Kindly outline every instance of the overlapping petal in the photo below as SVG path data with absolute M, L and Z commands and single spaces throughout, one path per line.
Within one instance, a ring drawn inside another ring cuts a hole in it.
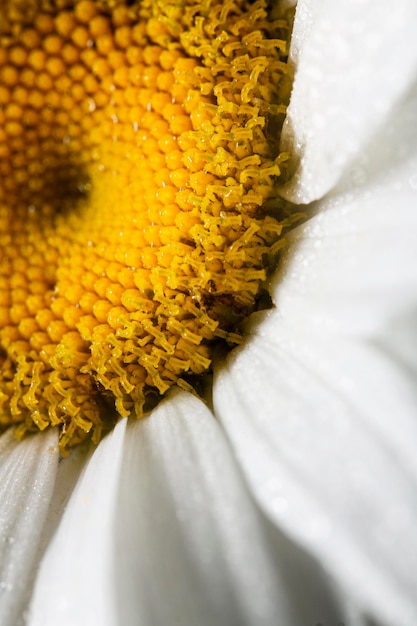
M 417 565 L 417 546 L 415 530 L 417 511 L 417 468 L 415 457 L 417 434 L 416 414 L 417 398 L 415 380 L 407 378 L 378 351 L 349 341 L 332 342 L 321 336 L 313 338 L 298 334 L 291 328 L 271 321 L 268 326 L 218 379 L 215 393 L 216 409 L 236 448 L 237 454 L 258 502 L 276 524 L 313 553 L 359 605 L 388 624 L 411 625 L 417 616 L 415 573 Z
M 44 559 L 34 597 L 30 626 L 51 624 L 86 626 L 119 624 L 136 626 L 176 624 L 190 626 L 265 624 L 283 623 L 296 626 L 314 617 L 316 622 L 336 621 L 337 615 L 317 567 L 286 538 L 272 536 L 248 493 L 220 429 L 209 410 L 198 400 L 182 392 L 173 395 L 155 411 L 151 417 L 125 427 L 125 421 L 101 444 L 91 460 L 70 502 L 57 535 Z

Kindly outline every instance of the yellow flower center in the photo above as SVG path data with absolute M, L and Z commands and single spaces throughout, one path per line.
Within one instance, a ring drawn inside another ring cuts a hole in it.
M 287 21 L 267 13 L 267 0 L 145 0 L 132 2 L 112 0 L 3 0 L 0 16 L 0 426 L 18 425 L 16 435 L 59 425 L 61 450 L 81 442 L 89 432 L 95 442 L 113 423 L 111 404 L 120 416 L 143 415 L 152 396 L 164 394 L 174 383 L 188 389 L 193 376 L 209 371 L 213 344 L 220 339 L 231 344 L 239 342 L 238 322 L 255 309 L 269 268 L 275 264 L 282 241 L 282 231 L 292 220 L 277 221 L 276 189 L 287 154 L 279 154 L 278 145 L 288 89 L 280 79 L 286 74 Z

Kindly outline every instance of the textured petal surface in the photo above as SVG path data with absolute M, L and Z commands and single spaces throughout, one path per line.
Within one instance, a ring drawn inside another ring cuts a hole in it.
M 42 528 L 46 518 L 53 492 L 59 457 L 56 432 L 50 432 L 27 438 L 22 442 L 14 441 L 12 429 L 0 436 L 0 623 L 4 626 L 16 626 L 23 623 L 23 612 L 29 597 L 30 591 L 38 561 Z
M 300 161 L 296 176 L 287 191 L 288 198 L 296 202 L 307 203 L 324 195 L 336 184 L 347 167 L 377 131 L 389 123 L 388 116 L 393 106 L 402 97 L 417 69 L 417 40 L 415 36 L 415 25 L 417 21 L 417 4 L 412 0 L 400 0 L 394 4 L 388 0 L 334 1 L 299 0 L 295 22 L 292 50 L 293 61 L 297 68 L 295 82 L 286 123 L 285 140 L 287 147 Z M 388 52 L 395 40 L 395 55 Z
M 417 88 L 415 84 L 401 103 L 393 110 L 390 124 L 384 133 L 373 140 L 340 182 L 339 186 L 320 203 L 318 215 L 293 232 L 292 244 L 273 285 L 274 299 L 285 322 L 308 332 L 332 332 L 337 334 L 382 337 L 389 340 L 388 326 L 398 318 L 409 317 L 417 312 L 417 167 Z
M 320 568 L 288 540 L 272 534 L 269 525 L 260 515 L 247 492 L 221 431 L 208 409 L 200 402 L 184 393 L 173 394 L 151 417 L 129 425 L 124 433 L 125 421 L 99 447 L 87 466 L 84 474 L 72 497 L 57 534 L 44 560 L 32 605 L 30 625 L 125 626 L 208 625 L 241 626 L 246 624 L 274 626 L 279 621 L 287 626 L 298 626 L 314 618 L 315 622 L 336 623 L 338 616 L 323 582 Z
M 361 200 L 345 201 L 342 208 L 322 213 L 294 233 L 293 242 L 281 272 L 274 281 L 274 295 L 281 314 L 294 328 L 299 327 L 301 332 L 322 333 L 332 333 L 336 335 L 374 337 L 384 334 L 388 321 L 417 308 L 417 253 L 416 238 L 417 228 L 416 193 L 410 190 L 394 193 L 386 192 Z M 398 203 L 396 218 L 392 219 L 393 207 Z M 375 222 L 375 202 L 378 209 L 378 223 Z
M 28 625 L 46 626 L 58 624 L 62 626 L 109 626 L 118 624 L 116 611 L 112 532 L 114 527 L 114 504 L 120 479 L 121 461 L 126 424 L 125 419 L 119 423 L 111 434 L 104 439 L 85 468 L 75 488 L 62 520 L 41 564 L 29 613 Z
M 389 127 L 381 137 L 375 137 L 353 167 L 340 179 L 339 187 L 317 206 L 318 214 L 293 233 L 292 243 L 272 288 L 277 308 L 251 327 L 253 335 L 246 346 L 231 357 L 214 382 L 214 408 L 226 429 L 257 500 L 271 519 L 317 558 L 362 610 L 383 625 L 411 626 L 417 623 L 417 536 L 415 530 L 417 519 L 417 379 L 417 216 L 417 111 L 416 88 L 412 88 L 392 113 Z
M 314 617 L 316 622 L 335 620 L 320 579 L 320 570 L 285 539 L 277 537 L 276 543 L 270 541 L 268 529 L 249 496 L 219 427 L 206 407 L 196 399 L 183 393 L 176 393 L 148 419 L 130 426 L 124 458 L 124 473 L 130 479 L 123 483 L 119 499 L 120 521 L 117 538 L 122 569 L 118 578 L 121 606 L 120 623 L 132 625 L 140 623 L 162 626 L 169 624 L 209 626 L 215 624 L 231 626 L 284 624 L 298 626 Z M 138 615 L 144 615 L 143 621 L 138 620 Z
M 417 467 L 415 451 L 417 440 L 416 408 L 417 398 L 415 380 L 404 375 L 375 349 L 358 345 L 353 341 L 332 343 L 322 337 L 307 337 L 272 320 L 244 352 L 232 360 L 217 382 L 215 397 L 216 408 L 236 448 L 237 454 L 258 502 L 276 524 L 312 552 L 360 607 L 369 612 L 383 623 L 412 626 L 417 620 L 416 584 L 417 542 L 415 527 L 417 516 Z
M 45 522 L 42 529 L 41 544 L 41 551 L 44 551 L 55 532 L 61 520 L 69 499 L 83 470 L 85 464 L 87 460 L 91 455 L 93 447 L 86 444 L 77 447 L 71 450 L 71 454 L 65 458 L 60 457 L 53 495 L 50 504 Z

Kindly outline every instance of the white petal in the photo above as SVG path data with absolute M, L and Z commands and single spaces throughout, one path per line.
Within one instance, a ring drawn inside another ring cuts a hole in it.
M 93 448 L 86 443 L 70 450 L 71 452 L 68 457 L 60 458 L 54 489 L 47 515 L 42 531 L 41 546 L 41 552 L 43 552 L 50 541 L 58 526 L 65 510 L 70 496 L 73 491 L 87 460 L 90 456 Z
M 39 553 L 41 534 L 52 496 L 59 458 L 56 430 L 25 438 L 21 443 L 14 440 L 11 428 L 0 437 L 0 623 L 4 626 L 15 626 L 19 623 L 28 600 Z
M 300 167 L 287 192 L 287 197 L 298 203 L 306 203 L 321 197 L 335 185 L 347 167 L 376 133 L 388 124 L 396 105 L 417 75 L 417 40 L 415 36 L 415 25 L 417 21 L 417 4 L 412 0 L 399 0 L 394 4 L 389 0 L 337 0 L 299 0 L 294 28 L 293 43 L 293 56 L 296 67 L 296 76 L 284 134 L 284 144 L 300 161 Z
M 319 214 L 291 233 L 291 246 L 273 285 L 274 299 L 283 318 L 302 332 L 330 332 L 343 335 L 378 336 L 388 337 L 387 326 L 394 325 L 397 318 L 409 317 L 417 308 L 417 88 L 413 88 L 398 108 L 390 126 L 384 134 L 372 142 L 352 169 L 347 172 L 339 187 L 320 206 Z
M 292 242 L 280 271 L 275 278 L 273 292 L 280 314 L 287 322 L 302 332 L 323 332 L 351 336 L 377 336 L 385 333 L 387 325 L 397 317 L 417 309 L 417 252 L 416 237 L 417 229 L 416 192 L 410 191 L 387 192 L 358 200 L 345 200 L 341 206 L 324 212 L 311 220 L 293 234 Z
M 138 624 L 138 614 L 144 617 L 142 623 L 162 626 L 173 623 L 190 626 L 233 625 L 270 625 L 278 623 L 297 626 L 314 616 L 320 621 L 336 620 L 327 604 L 325 590 L 320 591 L 320 573 L 288 542 L 278 537 L 276 547 L 270 543 L 264 524 L 246 491 L 221 431 L 206 407 L 195 398 L 184 393 L 177 393 L 161 405 L 150 418 L 130 426 L 124 458 L 124 474 L 128 478 L 122 485 L 119 504 L 120 512 L 117 541 L 121 558 L 121 569 L 118 575 L 122 624 Z
M 114 503 L 119 486 L 121 461 L 126 424 L 124 420 L 119 423 L 111 434 L 104 439 L 87 465 L 74 491 L 55 536 L 51 542 L 41 565 L 30 609 L 29 626 L 111 626 L 117 624 L 114 578 L 113 549 L 112 534 L 114 526 Z
M 148 418 L 129 425 L 123 438 L 120 424 L 114 434 L 103 442 L 93 456 L 70 502 L 59 529 L 42 565 L 32 607 L 30 626 L 70 626 L 105 626 L 110 625 L 139 626 L 190 626 L 273 625 L 278 617 L 287 626 L 298 626 L 311 617 L 336 622 L 336 615 L 321 582 L 320 571 L 288 541 L 279 537 L 272 544 L 265 524 L 250 499 L 219 428 L 208 409 L 195 398 L 179 393 L 166 401 Z M 294 597 L 301 589 L 303 594 L 303 603 Z
M 417 464 L 415 452 L 417 444 L 417 392 L 414 378 L 408 378 L 376 349 L 349 341 L 332 342 L 323 336 L 300 335 L 274 315 L 256 338 L 219 373 L 215 387 L 215 409 L 229 434 L 253 491 L 261 506 L 279 527 L 311 551 L 357 603 L 383 623 L 410 626 L 417 622 L 417 591 L 415 574 L 417 566 Z

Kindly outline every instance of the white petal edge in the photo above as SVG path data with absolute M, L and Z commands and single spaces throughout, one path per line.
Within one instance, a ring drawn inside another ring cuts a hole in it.
M 308 203 L 325 195 L 338 181 L 345 170 L 377 131 L 390 123 L 389 116 L 395 112 L 395 106 L 417 75 L 417 41 L 415 37 L 415 25 L 417 21 L 417 6 L 414 0 L 400 0 L 393 5 L 389 0 L 338 0 L 298 0 L 293 36 L 292 57 L 297 70 L 283 135 L 283 147 L 291 152 L 300 161 L 297 173 L 286 192 L 287 198 L 297 203 Z
M 42 532 L 53 493 L 59 458 L 56 430 L 31 436 L 19 442 L 14 439 L 12 428 L 0 437 L 0 623 L 4 626 L 16 626 L 23 623 L 24 613 L 38 562 Z
M 96 626 L 114 626 L 118 624 L 117 618 L 113 571 L 112 534 L 114 523 L 114 503 L 119 484 L 121 461 L 127 420 L 122 420 L 102 442 L 86 465 L 74 490 L 57 531 L 42 560 L 31 603 L 27 622 L 28 626 Z
M 415 531 L 417 516 L 417 465 L 415 453 L 417 442 L 417 392 L 414 378 L 407 376 L 373 347 L 322 336 L 301 335 L 273 314 L 260 333 L 218 373 L 214 390 L 215 411 L 228 433 L 255 497 L 263 509 L 275 523 L 315 556 L 363 611 L 382 624 L 401 626 L 413 626 L 417 620 L 417 591 L 415 574 L 417 566 L 417 537 Z
M 287 626 L 298 626 L 307 615 L 317 614 L 317 621 L 337 619 L 329 595 L 310 559 L 298 551 L 290 542 L 281 539 L 272 545 L 263 520 L 252 503 L 219 428 L 208 409 L 194 398 L 180 392 L 173 394 L 147 419 L 121 426 L 99 445 L 70 501 L 57 534 L 44 559 L 32 604 L 29 626 L 69 625 L 86 626 L 164 626 L 168 624 L 189 626 L 273 625 L 279 615 Z M 301 590 L 305 605 L 293 599 Z M 301 586 L 294 591 L 294 580 Z

